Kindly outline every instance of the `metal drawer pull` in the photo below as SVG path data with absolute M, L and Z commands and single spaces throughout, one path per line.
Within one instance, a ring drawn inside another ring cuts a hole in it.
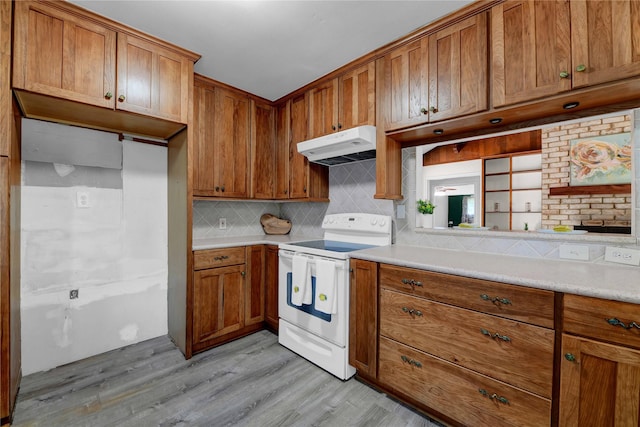
M 504 335 L 501 335 L 497 333 L 491 333 L 487 330 L 482 328 L 480 330 L 482 334 L 490 337 L 496 339 L 496 338 L 506 342 L 511 342 L 511 340 L 508 336 Z
M 409 357 L 402 355 L 401 358 L 404 363 L 408 363 L 415 366 L 419 368 L 423 367 L 422 366 L 421 362 L 411 359 Z
M 611 319 L 607 319 L 607 321 L 610 325 L 623 327 L 623 328 L 628 330 L 634 328 L 634 327 L 640 329 L 640 324 L 639 324 L 634 321 L 628 324 L 628 325 L 616 318 L 609 318 Z
M 412 309 L 407 308 L 409 307 L 402 307 L 403 312 L 407 313 L 411 315 L 422 316 L 423 314 L 420 310 Z
M 495 297 L 491 298 L 486 294 L 482 294 L 480 295 L 481 299 L 482 299 L 486 301 L 490 301 L 496 304 L 498 303 L 506 305 L 511 305 L 512 303 L 509 299 L 505 298 Z
M 215 260 L 219 261 L 224 260 L 229 258 L 229 256 L 224 255 L 222 256 L 218 256 L 214 257 L 214 261 Z
M 567 361 L 571 362 L 575 362 L 576 360 L 575 355 L 574 355 L 571 353 L 566 353 L 564 356 Z
M 415 279 L 409 279 L 403 278 L 401 280 L 403 284 L 408 284 L 412 286 L 413 287 L 417 286 L 421 287 L 423 286 L 422 282 L 414 280 Z
M 509 405 L 509 401 L 506 397 L 500 396 L 495 393 L 490 394 L 484 389 L 478 389 L 479 393 L 481 394 L 485 397 L 487 397 L 492 400 L 496 400 L 501 403 Z

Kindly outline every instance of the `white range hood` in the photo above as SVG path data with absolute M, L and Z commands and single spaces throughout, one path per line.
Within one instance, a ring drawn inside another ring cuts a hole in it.
M 376 130 L 375 126 L 365 125 L 330 134 L 317 138 L 298 143 L 297 146 L 298 152 L 307 157 L 309 161 L 330 166 L 375 158 L 376 140 Z

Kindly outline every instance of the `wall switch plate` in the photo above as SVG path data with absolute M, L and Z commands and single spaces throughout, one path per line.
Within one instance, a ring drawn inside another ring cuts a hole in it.
M 76 207 L 79 208 L 89 208 L 90 206 L 90 202 L 89 193 L 80 191 L 79 190 L 76 194 Z
M 79 296 L 79 290 L 77 289 L 72 289 L 74 290 L 70 290 L 69 294 L 69 298 L 72 299 L 77 299 Z
M 580 260 L 589 260 L 589 247 L 584 245 L 579 245 L 563 244 L 559 246 L 559 257 L 563 259 Z
M 605 250 L 605 261 L 636 266 L 640 265 L 640 250 L 633 249 L 620 247 L 615 247 L 607 246 Z
M 226 229 L 227 225 L 226 218 L 220 218 L 219 221 L 219 229 L 222 229 L 220 230 Z

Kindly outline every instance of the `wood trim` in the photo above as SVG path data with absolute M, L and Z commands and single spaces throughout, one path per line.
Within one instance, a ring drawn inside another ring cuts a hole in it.
M 581 186 L 576 186 L 554 187 L 549 188 L 549 195 L 552 196 L 575 195 L 607 194 L 631 194 L 631 184 L 617 184 L 613 185 L 603 185 Z
M 194 73 L 194 80 L 196 85 L 203 85 L 208 87 L 212 85 L 217 88 L 221 88 L 229 90 L 247 96 L 258 103 L 265 103 L 270 105 L 275 106 L 277 103 L 248 92 L 225 83 L 221 82 L 209 77 L 196 73 Z

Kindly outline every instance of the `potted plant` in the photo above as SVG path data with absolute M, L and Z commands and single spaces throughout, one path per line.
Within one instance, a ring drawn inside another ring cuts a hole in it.
M 423 228 L 433 228 L 433 213 L 436 206 L 428 200 L 419 199 L 417 202 L 417 211 L 421 214 L 422 218 L 422 224 Z

